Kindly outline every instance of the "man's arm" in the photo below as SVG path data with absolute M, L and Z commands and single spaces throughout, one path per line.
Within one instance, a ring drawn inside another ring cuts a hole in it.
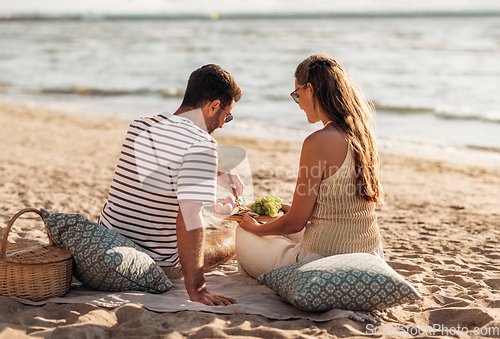
M 229 305 L 235 303 L 235 299 L 225 297 L 208 292 L 206 288 L 204 273 L 204 226 L 201 214 L 202 204 L 194 202 L 180 202 L 178 215 L 176 221 L 177 242 L 180 261 L 185 280 L 185 284 L 190 300 L 202 303 L 209 306 L 220 305 Z

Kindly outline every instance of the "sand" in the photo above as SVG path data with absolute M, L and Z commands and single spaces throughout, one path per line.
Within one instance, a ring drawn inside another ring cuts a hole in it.
M 48 304 L 44 306 L 26 306 L 8 297 L 0 297 L 0 338 L 20 338 L 30 336 L 48 338 L 83 338 L 170 337 L 175 338 L 240 337 L 293 338 L 326 337 L 365 337 L 375 334 L 379 337 L 408 337 L 427 328 L 429 337 L 441 337 L 441 332 L 432 330 L 442 326 L 446 327 L 444 335 L 467 337 L 475 332 L 500 337 L 500 248 L 498 241 L 500 234 L 500 168 L 390 154 L 381 154 L 383 186 L 386 192 L 386 204 L 377 209 L 387 263 L 413 283 L 422 296 L 419 301 L 375 313 L 382 319 L 380 323 L 370 325 L 345 319 L 319 323 L 306 320 L 276 321 L 253 315 L 221 315 L 199 312 L 155 313 L 132 304 L 109 310 L 86 304 Z M 2 138 L 2 149 L 0 153 L 0 226 L 2 233 L 9 219 L 19 210 L 26 207 L 45 208 L 53 212 L 80 213 L 95 221 L 104 202 L 128 125 L 128 121 L 88 116 L 80 116 L 14 104 L 0 103 L 0 134 Z M 301 148 L 299 143 L 236 137 L 215 133 L 220 145 L 240 146 L 246 149 L 252 170 L 255 195 L 277 194 L 290 203 Z M 42 222 L 34 215 L 17 220 L 10 233 L 10 242 L 47 241 Z M 226 221 L 210 227 L 228 227 Z

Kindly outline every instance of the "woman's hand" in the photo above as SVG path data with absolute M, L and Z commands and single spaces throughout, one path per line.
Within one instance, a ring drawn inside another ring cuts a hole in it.
M 232 183 L 234 185 L 234 189 L 236 192 L 236 196 L 241 196 L 243 193 L 243 191 L 246 187 L 244 183 L 242 181 L 239 175 L 224 172 L 220 172 L 222 173 L 217 177 L 217 181 L 218 185 L 232 193 L 234 192 L 232 187 L 231 186 Z
M 258 235 L 258 231 L 260 227 L 263 227 L 256 220 L 247 213 L 243 216 L 243 221 L 239 222 L 239 226 L 243 228 L 245 230 Z
M 291 205 L 285 204 L 282 203 L 281 210 L 282 210 L 284 214 L 286 214 L 290 211 L 291 207 Z

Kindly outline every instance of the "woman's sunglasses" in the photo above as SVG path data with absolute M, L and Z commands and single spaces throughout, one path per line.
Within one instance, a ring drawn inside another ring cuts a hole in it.
M 307 83 L 303 85 L 292 92 L 291 91 L 290 95 L 294 101 L 298 104 L 299 104 L 299 94 L 296 92 L 300 89 L 304 88 L 306 85 L 307 87 Z

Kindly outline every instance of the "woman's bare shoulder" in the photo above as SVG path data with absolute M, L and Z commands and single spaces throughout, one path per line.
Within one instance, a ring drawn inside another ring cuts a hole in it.
M 345 134 L 333 128 L 321 129 L 310 134 L 304 141 L 302 149 L 302 153 L 307 154 L 311 157 L 316 159 L 320 159 L 327 162 L 331 166 L 335 166 L 342 163 L 347 152 L 348 144 Z
M 344 133 L 334 128 L 327 128 L 329 129 L 324 128 L 316 131 L 310 134 L 304 141 L 304 145 L 307 146 L 323 148 L 323 147 L 330 148 L 335 145 L 347 145 L 346 137 Z

